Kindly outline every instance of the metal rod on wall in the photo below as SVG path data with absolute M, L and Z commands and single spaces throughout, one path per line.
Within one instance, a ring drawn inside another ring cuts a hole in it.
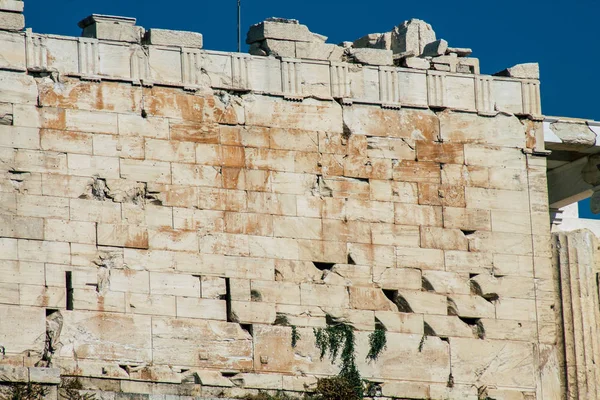
M 241 52 L 241 0 L 237 0 L 237 29 L 238 41 L 238 45 L 237 49 L 238 53 Z

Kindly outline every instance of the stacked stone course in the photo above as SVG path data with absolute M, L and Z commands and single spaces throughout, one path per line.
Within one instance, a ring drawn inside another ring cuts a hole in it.
M 325 327 L 327 315 L 356 328 L 357 363 L 364 378 L 377 383 L 384 398 L 441 399 L 548 399 L 561 398 L 561 386 L 556 273 L 552 263 L 548 198 L 537 80 L 483 76 L 468 72 L 421 71 L 338 62 L 321 63 L 201 51 L 201 38 L 185 33 L 146 33 L 125 19 L 116 37 L 75 39 L 2 32 L 0 48 L 16 48 L 0 64 L 0 341 L 0 376 L 5 380 L 56 383 L 58 375 L 80 377 L 89 390 L 153 395 L 234 396 L 259 390 L 298 392 L 313 388 L 317 378 L 336 374 L 339 367 L 319 358 L 312 328 Z M 368 337 L 378 323 L 386 327 L 387 347 L 376 362 L 367 363 Z M 168 41 L 185 36 L 195 49 L 178 47 Z M 182 61 L 181 70 L 163 68 L 174 54 Z M 294 349 L 291 345 L 292 325 L 302 336 Z M 231 63 L 227 73 L 214 73 L 224 62 Z M 51 378 L 30 378 L 48 369 Z M 97 15 L 85 24 L 103 24 Z M 75 59 L 77 72 L 65 67 Z

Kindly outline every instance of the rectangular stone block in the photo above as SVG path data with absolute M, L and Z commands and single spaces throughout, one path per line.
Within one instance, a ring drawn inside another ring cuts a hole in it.
M 269 303 L 286 304 L 298 305 L 301 303 L 300 298 L 300 286 L 296 283 L 280 281 L 275 282 L 273 281 L 265 281 L 253 280 L 250 285 L 251 291 L 251 295 L 260 301 Z
M 200 297 L 200 281 L 199 277 L 188 274 L 179 274 L 156 272 L 150 272 L 150 290 L 151 294 L 184 296 L 191 297 Z
M 176 305 L 175 296 L 157 295 L 151 295 L 139 293 L 128 293 L 126 296 L 126 303 L 129 307 L 129 311 L 135 314 L 139 314 L 159 316 L 176 316 Z
M 0 236 L 3 237 L 44 240 L 44 220 L 40 218 L 26 217 L 21 217 L 9 215 L 0 215 Z
M 177 317 L 190 318 L 196 318 L 210 320 L 218 320 L 227 321 L 227 309 L 225 300 L 211 299 L 206 299 L 194 297 L 177 297 L 176 303 L 177 305 Z
M 322 285 L 317 285 L 305 283 L 300 284 L 301 304 L 304 305 L 309 305 L 337 308 L 348 308 L 349 304 L 349 297 L 348 292 L 345 287 Z
M 132 225 L 112 224 L 97 224 L 97 240 L 99 245 L 119 247 L 124 247 L 146 249 L 148 248 L 148 230 L 145 228 Z
M 68 221 L 55 219 L 46 219 L 44 226 L 44 239 L 52 241 L 91 244 L 96 244 L 96 224 L 91 222 Z
M 27 217 L 52 218 L 69 219 L 69 200 L 66 198 L 45 196 L 23 195 L 17 195 L 17 214 Z
M 273 219 L 273 233 L 275 237 L 281 237 L 303 239 L 321 240 L 323 237 L 322 223 L 321 219 L 313 218 L 305 218 L 281 216 L 275 216 Z
M 171 184 L 171 166 L 168 162 L 145 160 L 120 159 L 120 178 L 130 179 L 143 182 L 150 182 Z
M 19 31 L 23 30 L 25 26 L 25 22 L 24 15 L 16 12 L 12 12 L 0 11 L 0 29 L 4 30 L 15 31 Z
M 148 244 L 149 248 L 159 250 L 188 251 L 196 252 L 199 248 L 197 231 L 178 230 L 174 230 L 169 227 L 161 227 L 157 229 L 148 229 Z
M 6 345 L 8 353 L 20 353 L 29 350 L 34 350 L 42 352 L 44 347 L 44 342 L 37 339 L 45 337 L 46 331 L 46 318 L 44 308 L 33 307 L 4 305 L 0 305 L 0 318 L 3 322 L 0 326 L 0 342 L 5 343 L 10 343 L 10 347 Z M 14 334 L 19 331 L 19 335 Z
M 203 38 L 202 34 L 193 32 L 151 28 L 146 33 L 144 39 L 147 43 L 152 45 L 173 46 L 178 46 L 194 48 L 202 48 L 203 44 Z
M 461 208 L 449 207 L 444 207 L 443 212 L 444 228 L 455 228 L 468 231 L 485 230 L 491 230 L 492 226 L 490 214 L 489 210 L 482 210 Z
M 69 243 L 45 241 L 27 240 L 18 239 L 18 259 L 22 261 L 29 261 L 50 263 L 59 264 L 70 264 L 71 258 Z M 0 240 L 0 250 L 2 245 Z M 11 253 L 6 252 L 7 255 Z
M 231 301 L 231 317 L 233 321 L 245 324 L 273 324 L 276 317 L 275 304 L 271 303 L 251 301 L 250 302 L 236 301 Z
M 421 246 L 425 248 L 448 250 L 468 250 L 469 246 L 469 241 L 463 232 L 459 229 L 448 229 L 436 227 L 432 227 L 420 226 L 421 238 Z
M 125 297 L 125 293 L 121 292 L 113 292 L 109 291 L 104 293 L 99 293 L 95 288 L 89 287 L 77 288 L 73 290 L 73 304 L 74 310 L 80 310 L 100 312 L 105 312 L 124 313 L 126 310 Z
M 423 141 L 416 141 L 416 157 L 418 161 L 433 162 L 447 164 L 464 164 L 464 152 L 462 144 L 449 142 L 442 143 Z
M 442 207 L 436 206 L 422 205 L 412 204 L 394 203 L 394 221 L 396 224 L 422 226 L 442 226 Z

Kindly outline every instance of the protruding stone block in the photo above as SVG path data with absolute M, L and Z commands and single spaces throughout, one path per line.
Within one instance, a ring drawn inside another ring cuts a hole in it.
M 375 49 L 369 48 L 359 48 L 357 49 L 350 49 L 349 53 L 352 58 L 357 62 L 362 64 L 373 65 L 393 65 L 393 56 L 392 51 L 388 50 Z
M 78 22 L 78 26 L 83 29 L 82 33 L 82 37 L 94 38 L 108 40 L 123 42 L 137 43 L 141 42 L 141 38 L 143 34 L 143 28 L 135 26 L 136 19 L 127 17 L 93 14 Z
M 424 58 L 414 57 L 408 57 L 403 59 L 402 58 L 401 64 L 405 67 L 409 68 L 425 70 L 430 69 L 431 65 L 430 61 Z
M 16 12 L 4 11 L 0 11 L 0 30 L 17 31 L 24 29 L 25 24 L 24 15 L 20 13 Z M 17 1 L 13 3 L 18 3 Z
M 201 33 L 185 31 L 181 31 L 161 29 L 153 29 L 148 30 L 143 38 L 146 44 L 154 45 L 173 46 L 180 46 L 194 48 L 203 48 L 203 36 Z
M 422 56 L 428 56 L 435 57 L 445 55 L 448 49 L 448 42 L 443 39 L 439 39 L 439 40 L 426 44 L 422 52 Z
M 266 39 L 274 39 L 291 41 L 308 42 L 315 41 L 315 36 L 311 33 L 306 25 L 301 25 L 297 20 L 278 18 L 270 18 L 265 21 L 251 26 L 248 32 L 246 42 L 248 45 Z
M 391 49 L 395 54 L 413 50 L 416 54 L 422 54 L 427 44 L 436 41 L 436 35 L 430 24 L 418 19 L 411 19 L 394 28 L 391 34 Z
M 24 9 L 24 1 L 20 0 L 0 0 L 0 10 L 3 11 L 7 11 L 17 13 L 22 13 Z
M 539 63 L 525 63 L 523 64 L 518 64 L 512 67 L 506 69 L 495 74 L 495 76 L 503 76 L 515 78 L 530 79 L 539 79 Z

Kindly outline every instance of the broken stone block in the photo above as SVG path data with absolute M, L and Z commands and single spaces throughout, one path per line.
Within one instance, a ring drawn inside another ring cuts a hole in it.
M 195 48 L 203 48 L 203 35 L 197 32 L 181 31 L 161 29 L 153 29 L 148 30 L 145 35 L 144 40 L 147 44 L 156 45 L 175 46 L 179 46 Z
M 281 57 L 285 57 L 296 58 L 296 49 L 295 42 L 291 41 L 271 39 L 265 39 L 261 44 L 261 49 L 265 51 L 267 55 L 271 55 Z
M 315 36 L 311 33 L 306 25 L 302 25 L 296 20 L 277 18 L 270 18 L 263 22 L 251 26 L 247 34 L 246 43 L 250 44 L 267 39 L 273 39 L 290 41 L 311 42 L 316 40 Z
M 451 54 L 455 54 L 459 57 L 468 57 L 471 53 L 472 55 L 472 49 L 468 48 L 467 48 L 448 47 L 446 51 L 447 55 Z
M 409 68 L 425 70 L 430 69 L 431 65 L 430 61 L 424 58 L 414 57 L 408 57 L 403 59 L 402 58 L 401 65 L 408 68 Z
M 448 42 L 443 39 L 439 39 L 439 40 L 426 44 L 421 55 L 424 56 L 428 56 L 435 57 L 445 55 L 447 51 L 448 47 Z
M 366 35 L 360 38 L 353 42 L 352 47 L 357 48 L 369 48 L 389 50 L 391 49 L 391 31 L 386 33 L 374 33 Z
M 17 31 L 23 30 L 25 25 L 24 15 L 20 13 L 14 12 L 0 11 L 0 30 Z
M 503 76 L 516 78 L 527 79 L 539 79 L 539 63 L 525 63 L 523 64 L 518 64 L 512 67 L 506 69 L 493 75 L 495 76 Z
M 143 35 L 143 28 L 135 26 L 136 19 L 127 17 L 113 16 L 96 14 L 92 14 L 79 22 L 78 26 L 83 29 L 82 33 L 82 37 L 94 38 L 114 41 L 134 43 L 140 43 Z
M 462 58 L 458 60 L 457 72 L 461 73 L 480 74 L 479 59 L 477 58 Z
M 412 50 L 417 54 L 422 54 L 425 47 L 428 44 L 436 41 L 436 35 L 431 26 L 424 21 L 417 19 L 411 19 L 394 28 L 391 33 L 391 45 L 390 47 L 394 54 Z
M 456 54 L 450 54 L 432 58 L 431 62 L 433 68 L 440 71 L 455 72 L 457 71 L 458 60 Z
M 393 65 L 393 57 L 392 51 L 388 50 L 375 49 L 367 48 L 353 48 L 349 50 L 349 55 L 355 62 L 368 65 Z
M 597 140 L 597 135 L 588 125 L 579 123 L 562 121 L 557 121 L 550 124 L 550 128 L 553 133 L 560 138 L 563 144 L 571 146 L 571 148 L 575 147 L 583 149 L 594 146 Z
M 18 13 L 22 13 L 24 9 L 24 1 L 20 0 L 0 0 L 0 10 L 2 11 L 6 11 Z
M 296 42 L 296 57 L 299 58 L 319 60 L 341 61 L 344 53 L 344 48 L 333 44 L 329 44 L 312 42 L 313 43 L 305 42 Z

